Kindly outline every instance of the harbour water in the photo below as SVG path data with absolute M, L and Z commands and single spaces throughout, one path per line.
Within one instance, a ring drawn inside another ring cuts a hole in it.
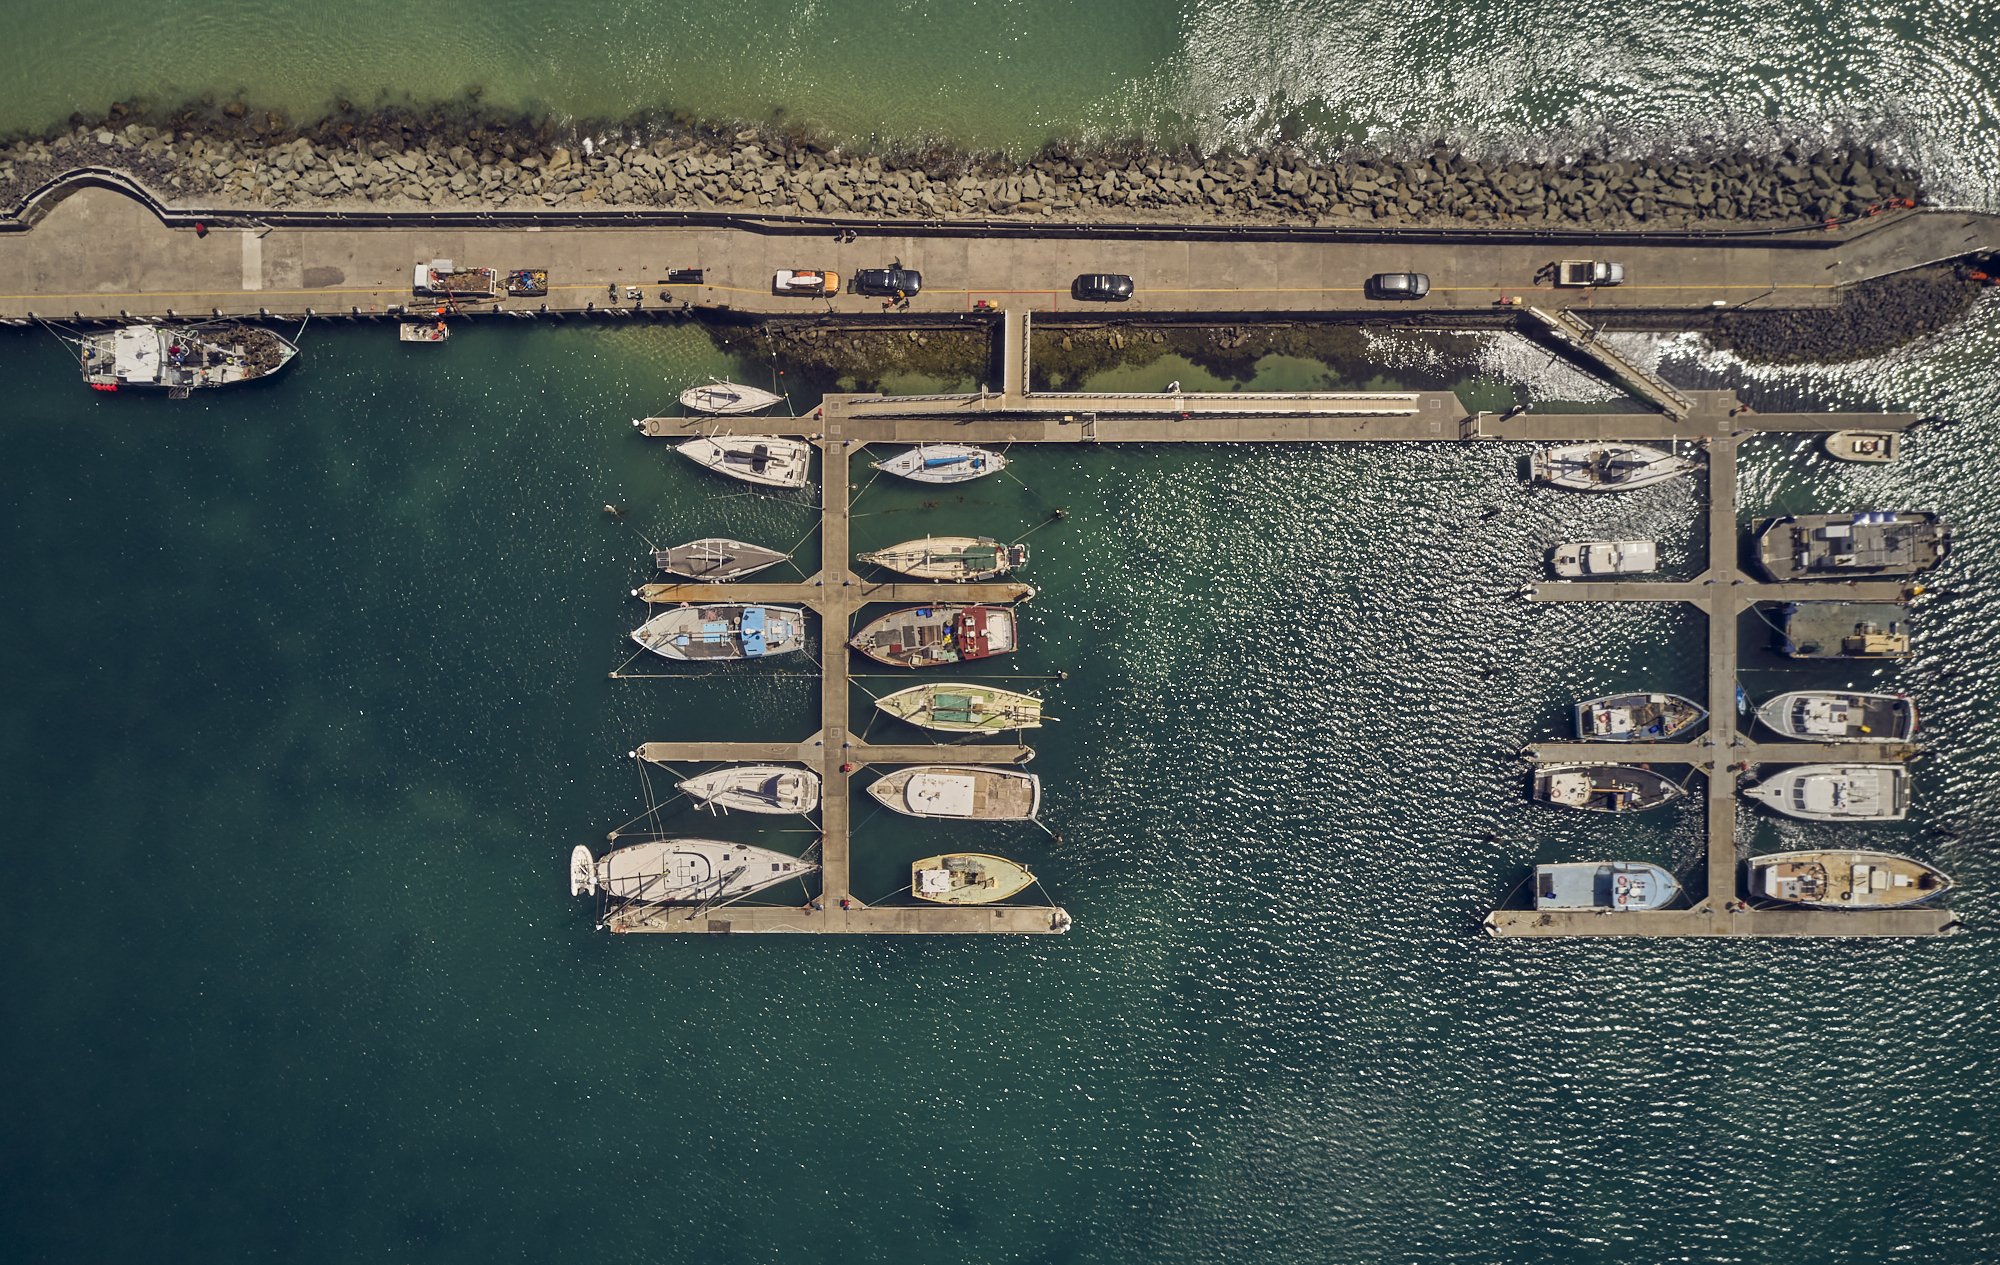
M 1819 682 L 1908 688 L 1926 718 L 1912 820 L 1867 835 L 1943 865 L 1968 933 L 1927 943 L 1491 943 L 1477 923 L 1538 861 L 1619 854 L 1691 865 L 1701 848 L 1697 808 L 1611 824 L 1527 805 L 1520 745 L 1562 731 L 1573 698 L 1633 687 L 1700 693 L 1699 617 L 1675 608 L 1531 607 L 1514 596 L 1549 543 L 1579 534 L 1658 535 L 1671 573 L 1700 567 L 1697 486 L 1594 499 L 1525 488 L 1505 444 L 1016 451 L 1011 476 L 939 491 L 874 482 L 855 505 L 857 549 L 937 531 L 1032 536 L 1023 652 L 981 670 L 1041 682 L 1060 721 L 1033 736 L 1052 829 L 968 833 L 858 813 L 856 891 L 888 895 L 911 859 L 961 836 L 1028 862 L 1077 920 L 1068 936 L 1021 941 L 610 938 L 564 892 L 566 856 L 645 807 L 627 751 L 644 739 L 800 737 L 814 724 L 815 680 L 783 665 L 619 683 L 648 545 L 716 533 L 811 550 L 809 504 L 736 491 L 634 435 L 628 422 L 709 373 L 768 382 L 694 325 L 468 327 L 444 347 L 399 346 L 386 326 L 309 328 L 302 360 L 276 381 L 177 403 L 85 392 L 57 342 L 30 331 L 0 339 L 9 397 L 0 652 L 13 667 L 0 727 L 10 806 L 0 973 L 14 1012 L 0 1031 L 8 1257 L 26 1261 L 263 1259 L 865 1261 L 1985 1261 L 2000 1253 L 1992 1212 L 1995 989 L 1996 570 L 2000 339 L 1990 299 L 1944 335 L 1881 359 L 1830 370 L 1746 370 L 1681 340 L 1632 340 L 1682 384 L 1741 383 L 1760 407 L 1888 404 L 1939 414 L 1896 467 L 1839 466 L 1786 439 L 1746 448 L 1744 511 L 1913 505 L 1941 510 L 1961 542 L 1918 615 L 1916 658 L 1884 671 L 1751 664 L 1753 695 Z M 288 12 L 210 7 L 177 14 L 175 83 L 230 92 Z M 1113 78 L 1030 108 L 1002 90 L 951 117 L 905 81 L 871 108 L 1001 145 L 1089 112 Z M 1961 8 L 1913 26 L 1882 5 L 1814 36 L 1906 64 L 1991 20 Z M 390 46 L 388 19 L 276 31 L 303 62 L 283 79 L 315 94 Z M 1726 79 L 1748 18 L 1671 67 L 1632 53 L 1636 119 L 1690 117 L 1689 78 Z M 1215 4 L 1182 10 L 1164 56 L 1130 45 L 1142 84 L 1220 23 L 1279 19 L 1308 44 L 1333 6 Z M 1958 56 L 1961 107 L 1918 97 L 1914 133 L 1991 141 L 1992 63 Z M 4 114 L 30 119 L 138 73 L 85 55 L 73 81 L 16 75 Z M 481 71 L 521 59 L 526 7 L 500 6 L 480 49 L 482 5 L 442 39 Z M 1471 338 L 1448 374 L 1504 366 L 1522 393 L 1577 391 L 1522 345 Z M 603 110 L 600 31 L 556 36 L 553 62 L 577 114 Z M 673 56 L 671 10 L 617 10 L 678 86 L 735 102 Z M 967 19 L 1039 31 L 1085 7 L 972 5 Z M 1743 811 L 1757 849 L 1853 836 Z M 1378 387 L 1439 370 L 1434 344 L 1384 344 Z M 862 5 L 774 10 L 775 29 L 818 34 Z M 802 848 L 781 822 L 673 821 Z M 1113 6 L 1072 41 L 1116 68 Z M 45 66 L 71 45 L 32 30 L 6 56 Z M 797 86 L 792 111 L 868 131 Z M 1814 95 L 1774 71 L 1776 100 L 1813 118 Z M 1308 365 L 1269 365 L 1274 385 L 1316 386 Z M 1468 91 L 1418 83 L 1434 114 Z M 1187 107 L 1221 128 L 1236 117 L 1207 99 Z

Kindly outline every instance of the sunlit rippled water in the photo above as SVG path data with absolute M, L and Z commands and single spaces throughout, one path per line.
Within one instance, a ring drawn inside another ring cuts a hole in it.
M 21 335 L 3 353 L 26 408 L 6 489 L 14 589 L 0 641 L 25 674 L 5 715 L 17 828 L 7 962 L 18 1018 L 5 1039 L 17 1180 L 9 1233 L 32 1257 L 293 1255 L 570 1256 L 668 1234 L 670 1259 L 858 1258 L 1155 1259 L 1876 1259 L 1899 1243 L 1967 1262 L 1984 1256 L 1991 987 L 1992 614 L 1981 593 L 1998 504 L 1971 471 L 1994 433 L 1991 386 L 1916 367 L 1985 355 L 1983 313 L 1922 353 L 1852 372 L 1887 398 L 1957 420 L 1919 433 L 1902 467 L 1836 467 L 1788 440 L 1752 444 L 1743 486 L 1752 507 L 1919 501 L 1949 513 L 1966 543 L 1919 614 L 1921 657 L 1888 679 L 1919 694 L 1935 734 L 1911 824 L 1884 835 L 1949 867 L 1972 935 L 1933 944 L 1494 944 L 1475 928 L 1537 860 L 1618 853 L 1698 865 L 1697 809 L 1608 826 L 1525 804 L 1519 745 L 1559 731 L 1573 697 L 1629 686 L 1700 690 L 1700 617 L 1671 607 L 1531 608 L 1513 595 L 1550 542 L 1587 531 L 1658 535 L 1672 574 L 1703 565 L 1694 485 L 1599 500 L 1525 488 L 1510 445 L 1016 450 L 1018 475 L 940 494 L 875 483 L 857 501 L 857 549 L 944 529 L 1035 535 L 1025 650 L 992 670 L 1047 690 L 1057 722 L 1034 737 L 1054 830 L 975 830 L 977 843 L 1027 860 L 1078 919 L 1069 937 L 1037 942 L 636 942 L 600 936 L 562 891 L 563 856 L 644 807 L 624 751 L 645 738 L 799 736 L 813 727 L 813 680 L 777 670 L 615 683 L 646 543 L 723 532 L 786 545 L 811 531 L 808 507 L 725 488 L 631 435 L 626 420 L 726 362 L 695 327 L 475 331 L 420 359 L 376 329 L 320 330 L 288 381 L 179 407 L 74 390 L 53 345 Z M 874 814 L 857 829 L 856 890 L 887 898 L 948 832 Z M 1837 376 L 1755 374 L 1705 359 L 1755 392 L 1839 392 Z M 1825 836 L 1744 814 L 1758 847 Z M 1467 374 L 1507 354 L 1468 345 Z
M 1761 407 L 1905 407 L 1939 415 L 1894 468 L 1835 466 L 1801 440 L 1759 440 L 1745 449 L 1744 511 L 1920 504 L 1946 513 L 1961 545 L 1917 611 L 1918 655 L 1895 670 L 1811 674 L 1755 656 L 1745 682 L 1760 695 L 1810 679 L 1910 689 L 1932 735 L 1909 824 L 1869 834 L 1951 870 L 1967 935 L 1928 944 L 1494 944 L 1476 923 L 1541 860 L 1617 853 L 1696 865 L 1702 829 L 1692 808 L 1614 826 L 1525 804 L 1519 746 L 1560 731 L 1574 697 L 1632 686 L 1699 690 L 1701 617 L 1675 608 L 1528 607 L 1513 596 L 1549 543 L 1580 533 L 1657 535 L 1671 575 L 1703 565 L 1697 485 L 1586 499 L 1525 488 L 1509 445 L 1017 450 L 1013 474 L 940 495 L 873 483 L 856 504 L 857 549 L 940 530 L 1034 535 L 1024 651 L 989 670 L 1045 689 L 1058 722 L 1035 736 L 1053 830 L 979 830 L 966 837 L 1029 862 L 1078 920 L 1070 936 L 1029 942 L 632 942 L 599 935 L 563 890 L 564 857 L 644 807 L 626 751 L 647 738 L 801 736 L 815 724 L 815 681 L 782 669 L 618 682 L 647 545 L 715 533 L 813 549 L 806 503 L 737 493 L 632 436 L 627 422 L 708 373 L 745 375 L 696 326 L 469 330 L 445 349 L 399 347 L 383 328 L 312 330 L 304 360 L 275 384 L 177 404 L 83 393 L 54 343 L 24 332 L 0 342 L 10 397 L 0 652 L 13 667 L 0 726 L 13 846 L 3 850 L 5 1241 L 19 1260 L 517 1259 L 1097 1261 L 1968 1261 L 2000 1255 L 1993 1224 L 1995 656 L 1994 305 L 1911 349 L 1839 369 L 1752 369 L 1682 338 L 1630 340 L 1680 382 L 1739 385 Z M 1052 132 L 1194 134 L 1209 142 L 1449 134 L 1529 147 L 1602 131 L 1641 143 L 1782 121 L 1883 130 L 1922 155 L 1956 197 L 1991 204 L 1992 17 L 1973 5 L 1620 10 L 1479 5 L 1446 11 L 1293 4 L 820 4 L 755 7 L 348 6 L 338 22 L 270 5 L 24 14 L 4 52 L 0 120 L 27 123 L 140 90 L 237 88 L 307 110 L 337 91 L 443 93 L 477 81 L 494 101 L 610 115 L 662 102 L 761 118 L 773 103 L 842 132 L 1030 147 Z M 1451 371 L 1543 401 L 1606 398 L 1603 388 L 1514 340 L 1375 340 L 1385 382 Z M 857 828 L 856 890 L 886 897 L 946 832 L 875 814 Z M 1743 812 L 1757 849 L 1849 836 Z

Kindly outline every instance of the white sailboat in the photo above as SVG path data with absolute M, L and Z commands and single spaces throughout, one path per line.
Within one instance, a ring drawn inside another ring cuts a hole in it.
M 712 379 L 707 383 L 684 390 L 679 397 L 682 405 L 692 411 L 715 415 L 740 415 L 758 412 L 780 402 L 784 398 L 773 392 L 741 384 Z

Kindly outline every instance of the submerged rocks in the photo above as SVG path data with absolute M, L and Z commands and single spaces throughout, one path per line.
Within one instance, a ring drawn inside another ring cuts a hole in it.
M 791 134 L 685 125 L 653 138 L 574 139 L 546 124 L 414 115 L 339 116 L 295 133 L 278 117 L 231 102 L 219 111 L 185 112 L 157 126 L 128 121 L 129 107 L 53 137 L 19 139 L 0 150 L 0 201 L 10 202 L 67 168 L 101 166 L 125 170 L 180 205 L 204 210 L 367 206 L 380 208 L 637 207 L 894 219 L 1045 219 L 1116 222 L 1616 228 L 1781 224 L 1846 218 L 1922 201 L 1917 173 L 1864 146 L 1637 158 L 1582 154 L 1558 163 L 1477 157 L 1444 146 L 1406 155 L 1358 154 L 1316 159 L 1290 150 L 1199 158 L 1122 147 L 1087 153 L 1056 149 L 1022 163 L 931 148 L 916 154 L 854 154 Z

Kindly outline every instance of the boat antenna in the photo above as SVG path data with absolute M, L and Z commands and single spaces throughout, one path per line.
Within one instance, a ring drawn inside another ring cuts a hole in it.
M 30 314 L 35 322 L 59 340 L 70 347 L 72 356 L 81 366 L 83 359 L 81 350 L 83 334 L 69 326 L 50 321 L 38 315 Z

